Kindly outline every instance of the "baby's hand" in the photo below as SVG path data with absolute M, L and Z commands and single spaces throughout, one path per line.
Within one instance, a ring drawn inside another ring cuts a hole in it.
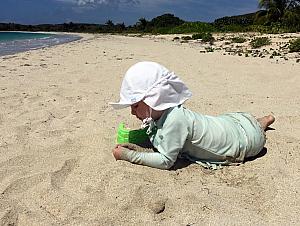
M 116 160 L 124 160 L 124 158 L 122 158 L 122 153 L 125 154 L 123 153 L 130 150 L 137 151 L 138 151 L 139 146 L 131 143 L 126 143 L 122 144 L 117 144 L 113 151 L 113 154 Z
M 143 148 L 138 145 L 130 143 L 125 143 L 123 144 L 117 144 L 115 148 L 113 150 L 113 155 L 116 160 L 124 160 L 129 161 L 127 155 L 128 153 L 132 151 L 139 152 L 149 153 L 153 152 L 153 149 L 149 148 Z
M 113 150 L 113 155 L 116 160 L 121 160 L 122 150 L 123 152 L 123 147 L 122 146 L 118 144 Z

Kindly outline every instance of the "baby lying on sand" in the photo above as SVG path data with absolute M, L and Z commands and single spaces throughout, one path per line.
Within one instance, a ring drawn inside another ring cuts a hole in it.
M 120 102 L 110 104 L 116 109 L 131 107 L 131 113 L 143 122 L 142 126 L 147 128 L 147 133 L 152 144 L 156 151 L 150 152 L 136 145 L 128 144 L 119 144 L 114 148 L 113 153 L 116 160 L 123 160 L 160 169 L 168 169 L 173 166 L 179 156 L 184 157 L 208 167 L 219 165 L 229 165 L 243 162 L 245 158 L 257 155 L 262 149 L 266 141 L 265 134 L 266 128 L 274 122 L 275 118 L 271 115 L 266 116 L 257 119 L 248 113 L 242 112 L 228 113 L 217 116 L 210 116 L 197 113 L 185 108 L 182 104 L 192 96 L 186 85 L 181 81 L 175 73 L 171 72 L 163 66 L 154 62 L 139 62 L 128 69 L 123 80 L 120 93 Z

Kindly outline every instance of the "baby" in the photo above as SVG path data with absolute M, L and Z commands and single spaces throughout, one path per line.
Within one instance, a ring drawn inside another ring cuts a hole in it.
M 178 157 L 184 157 L 208 167 L 213 166 L 236 164 L 243 162 L 246 157 L 251 157 L 257 155 L 262 149 L 266 141 L 265 134 L 265 129 L 275 121 L 274 117 L 270 115 L 257 119 L 250 114 L 242 112 L 228 113 L 217 116 L 209 116 L 196 113 L 182 106 L 183 103 L 192 96 L 186 85 L 179 79 L 177 75 L 170 71 L 160 64 L 153 62 L 139 62 L 128 69 L 123 80 L 120 93 L 120 102 L 110 104 L 116 109 L 131 107 L 131 113 L 143 122 L 142 127 L 147 129 L 147 133 L 155 151 L 149 152 L 149 149 L 143 149 L 137 145 L 129 144 L 119 144 L 114 148 L 113 153 L 116 160 L 123 160 L 138 164 L 144 165 L 161 169 L 168 169 L 173 166 Z

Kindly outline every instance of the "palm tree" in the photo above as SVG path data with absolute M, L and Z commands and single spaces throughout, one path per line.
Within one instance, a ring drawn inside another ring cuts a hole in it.
M 280 21 L 287 11 L 288 11 L 300 6 L 300 0 L 259 0 L 259 7 L 262 8 L 266 9 L 267 12 L 266 12 L 264 16 L 265 16 L 268 22 L 275 22 Z M 259 17 L 261 14 L 257 16 Z
M 112 20 L 107 20 L 105 24 L 106 25 L 109 27 L 114 27 L 114 24 Z
M 148 21 L 144 18 L 140 18 L 138 22 L 136 23 L 136 27 L 140 30 L 144 31 L 145 30 L 148 23 Z

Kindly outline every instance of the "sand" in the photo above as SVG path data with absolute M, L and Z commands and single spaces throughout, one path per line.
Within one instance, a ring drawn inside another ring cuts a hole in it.
M 222 51 L 202 53 L 200 44 L 173 42 L 169 37 L 153 36 L 137 37 L 101 35 L 83 35 L 84 39 L 66 44 L 0 58 L 0 225 L 7 225 L 276 225 L 299 225 L 300 215 L 300 84 L 300 64 L 293 58 L 286 60 L 252 57 L 224 56 Z M 193 96 L 185 105 L 192 110 L 211 115 L 235 111 L 247 111 L 259 117 L 273 112 L 277 120 L 267 134 L 266 154 L 237 167 L 226 167 L 215 172 L 187 162 L 179 162 L 173 170 L 165 171 L 114 160 L 111 151 L 115 144 L 115 135 L 118 122 L 124 122 L 133 128 L 140 124 L 134 116 L 130 116 L 130 110 L 113 111 L 107 103 L 118 100 L 120 86 L 123 75 L 130 65 L 142 60 L 156 61 L 175 71 L 193 92 Z

